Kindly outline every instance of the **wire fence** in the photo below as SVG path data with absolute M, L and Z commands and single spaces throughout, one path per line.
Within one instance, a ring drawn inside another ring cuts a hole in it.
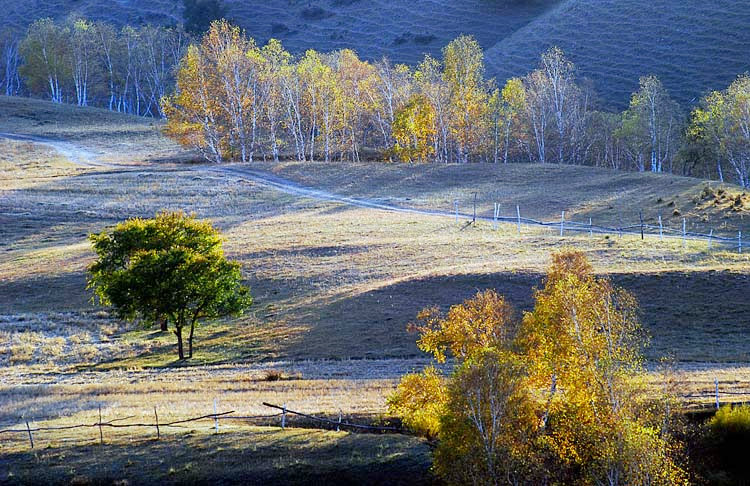
M 647 236 L 652 238 L 682 240 L 684 245 L 689 241 L 706 241 L 708 250 L 736 251 L 741 254 L 743 250 L 747 251 L 747 239 L 743 240 L 743 232 L 739 229 L 736 236 L 716 235 L 712 229 L 707 233 L 687 230 L 687 218 L 683 218 L 681 230 L 666 226 L 659 215 L 657 224 L 648 224 L 641 215 L 639 223 L 632 223 L 615 226 L 595 224 L 591 217 L 587 222 L 576 221 L 566 218 L 566 212 L 562 210 L 560 219 L 553 221 L 544 221 L 523 216 L 520 205 L 516 205 L 516 215 L 501 215 L 501 204 L 495 203 L 492 217 L 477 214 L 476 202 L 473 203 L 473 213 L 460 212 L 459 207 L 459 200 L 455 199 L 452 213 L 440 212 L 441 214 L 454 216 L 456 222 L 465 221 L 469 224 L 479 221 L 492 222 L 493 229 L 497 229 L 499 223 L 509 223 L 517 225 L 517 232 L 521 235 L 523 226 L 532 226 L 552 228 L 562 236 L 568 233 L 588 234 L 590 237 L 596 234 L 615 235 L 621 237 L 625 235 L 638 236 L 645 240 Z
M 34 449 L 41 433 L 65 431 L 80 429 L 98 429 L 98 442 L 104 445 L 106 436 L 104 431 L 108 429 L 131 429 L 136 428 L 153 430 L 149 437 L 160 440 L 163 428 L 185 428 L 186 424 L 202 421 L 213 421 L 214 433 L 220 433 L 220 421 L 240 421 L 247 422 L 251 425 L 276 425 L 283 429 L 291 426 L 338 431 L 342 429 L 365 432 L 402 434 L 409 432 L 399 426 L 388 426 L 356 423 L 343 419 L 343 413 L 339 412 L 337 420 L 289 409 L 286 404 L 280 405 L 263 402 L 261 405 L 279 411 L 271 414 L 245 415 L 236 415 L 234 410 L 221 412 L 217 411 L 217 400 L 214 399 L 214 412 L 199 416 L 160 422 L 156 406 L 153 410 L 154 421 L 148 422 L 124 422 L 135 418 L 135 416 L 121 417 L 103 421 L 101 405 L 98 410 L 98 420 L 95 422 L 56 426 L 33 426 L 27 418 L 16 424 L 0 428 L 0 444 L 7 443 L 1 437 L 15 434 L 26 438 L 31 449 Z M 750 390 L 740 390 L 731 387 L 733 383 L 721 390 L 719 379 L 714 379 L 714 389 L 687 394 L 680 396 L 686 400 L 700 399 L 703 403 L 713 401 L 711 408 L 719 409 L 723 405 L 734 406 L 747 403 L 750 398 Z M 290 420 L 293 416 L 300 417 L 304 420 L 294 423 Z M 736 400 L 743 396 L 746 400 Z
M 158 410 L 154 407 L 154 420 L 150 422 L 124 422 L 135 418 L 135 416 L 120 417 L 104 421 L 102 417 L 101 405 L 98 409 L 98 418 L 96 422 L 54 426 L 32 426 L 32 422 L 24 418 L 21 423 L 0 428 L 0 438 L 13 434 L 25 436 L 31 449 L 35 449 L 35 443 L 40 433 L 67 431 L 82 429 L 98 429 L 99 443 L 105 444 L 104 429 L 118 429 L 145 428 L 154 430 L 157 440 L 161 438 L 163 428 L 183 428 L 187 424 L 208 420 L 214 422 L 213 427 L 216 434 L 220 432 L 220 421 L 231 420 L 248 422 L 252 425 L 259 425 L 258 421 L 264 421 L 266 425 L 273 425 L 272 421 L 278 420 L 278 426 L 284 429 L 291 425 L 290 418 L 294 416 L 303 417 L 307 422 L 296 424 L 305 428 L 334 429 L 338 432 L 342 429 L 382 433 L 402 433 L 406 431 L 400 427 L 353 423 L 347 420 L 343 420 L 343 414 L 339 412 L 338 420 L 329 419 L 289 409 L 285 405 L 275 405 L 263 401 L 263 406 L 279 410 L 277 413 L 256 415 L 236 415 L 234 410 L 222 412 L 216 411 L 217 400 L 214 400 L 214 413 L 182 419 L 159 422 Z M 321 426 L 312 426 L 319 423 Z

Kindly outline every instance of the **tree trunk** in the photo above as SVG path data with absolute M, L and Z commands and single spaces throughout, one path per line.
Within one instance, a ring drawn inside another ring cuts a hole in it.
M 185 359 L 184 352 L 182 334 L 182 326 L 177 326 L 175 332 L 176 337 L 177 335 L 178 343 L 178 355 L 180 360 L 184 360 Z
M 191 323 L 190 330 L 188 338 L 188 357 L 191 358 L 193 357 L 193 338 L 194 334 L 195 320 L 192 320 Z

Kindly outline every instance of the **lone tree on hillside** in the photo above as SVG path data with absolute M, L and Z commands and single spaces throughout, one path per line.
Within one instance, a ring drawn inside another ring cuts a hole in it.
M 89 268 L 88 288 L 93 289 L 100 302 L 114 307 L 119 317 L 129 320 L 140 319 L 148 325 L 161 323 L 164 331 L 171 322 L 178 341 L 179 359 L 184 359 L 183 330 L 188 327 L 188 357 L 192 357 L 194 330 L 198 320 L 240 314 L 252 304 L 249 288 L 241 284 L 240 263 L 228 261 L 223 254 L 221 235 L 210 223 L 180 212 L 159 212 L 154 219 L 133 218 L 117 225 L 111 233 L 92 234 L 90 238 L 98 258 Z

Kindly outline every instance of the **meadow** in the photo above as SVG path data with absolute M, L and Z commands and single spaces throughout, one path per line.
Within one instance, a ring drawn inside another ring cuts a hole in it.
M 261 402 L 284 403 L 296 410 L 371 423 L 388 420 L 385 400 L 402 374 L 427 364 L 405 327 L 422 307 L 454 305 L 484 288 L 496 288 L 520 310 L 528 309 L 553 251 L 572 247 L 585 251 L 597 271 L 636 294 L 652 344 L 646 351 L 653 369 L 662 355 L 675 360 L 676 384 L 686 408 L 712 403 L 714 378 L 719 378 L 726 399 L 741 400 L 750 396 L 750 366 L 747 292 L 750 287 L 750 253 L 707 247 L 706 241 L 661 240 L 651 237 L 559 233 L 557 228 L 523 227 L 520 235 L 514 224 L 473 223 L 444 216 L 380 210 L 285 193 L 252 178 L 253 170 L 328 192 L 408 207 L 451 211 L 454 199 L 467 214 L 476 191 L 479 215 L 491 215 L 493 202 L 500 202 L 506 214 L 519 205 L 527 218 L 556 219 L 564 209 L 571 219 L 610 223 L 662 216 L 673 227 L 685 216 L 693 230 L 749 231 L 746 205 L 707 204 L 704 181 L 673 176 L 615 172 L 582 167 L 527 165 L 417 165 L 296 163 L 233 165 L 227 170 L 202 163 L 161 136 L 157 122 L 29 100 L 1 98 L 0 132 L 50 138 L 51 146 L 22 140 L 0 140 L 0 425 L 16 425 L 22 416 L 36 424 L 92 423 L 100 406 L 107 417 L 150 416 L 156 406 L 165 420 L 209 413 L 216 398 L 223 409 L 250 415 L 270 413 Z M 416 438 L 261 428 L 276 423 L 229 426 L 215 437 L 204 422 L 169 439 L 185 446 L 165 451 L 165 442 L 150 441 L 150 431 L 138 436 L 109 435 L 105 447 L 94 449 L 95 431 L 39 436 L 40 452 L 29 452 L 25 437 L 17 436 L 0 446 L 0 477 L 28 482 L 39 464 L 49 468 L 50 478 L 67 463 L 63 478 L 140 478 L 139 466 L 152 465 L 159 480 L 177 482 L 205 478 L 200 450 L 224 451 L 232 464 L 211 457 L 218 469 L 245 474 L 252 468 L 258 483 L 272 477 L 293 483 L 310 472 L 310 464 L 328 463 L 320 474 L 383 472 L 372 476 L 372 483 L 383 482 L 387 471 L 404 471 L 404 478 L 426 478 L 428 445 Z M 224 232 L 227 256 L 240 261 L 256 302 L 246 315 L 198 327 L 195 358 L 186 363 L 176 363 L 174 337 L 120 322 L 93 302 L 86 288 L 86 267 L 94 258 L 86 237 L 131 216 L 149 217 L 161 209 L 180 209 L 211 220 Z M 69 160 L 53 148 L 62 141 L 90 155 L 89 164 Z M 248 451 L 234 453 L 244 441 L 257 449 L 257 459 L 245 460 Z M 92 453 L 114 458 L 109 469 L 94 463 Z M 737 188 L 713 183 L 711 188 L 745 198 Z

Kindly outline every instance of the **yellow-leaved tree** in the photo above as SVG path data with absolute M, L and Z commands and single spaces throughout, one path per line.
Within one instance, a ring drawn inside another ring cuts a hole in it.
M 402 415 L 406 426 L 416 425 L 410 419 L 420 413 L 417 432 L 428 432 L 440 440 L 435 452 L 435 471 L 451 484 L 558 484 L 663 485 L 688 484 L 688 475 L 680 465 L 680 446 L 671 436 L 671 399 L 658 391 L 646 388 L 642 349 L 646 341 L 638 320 L 636 299 L 595 274 L 583 253 L 570 251 L 555 254 L 542 289 L 535 292 L 535 308 L 517 320 L 510 306 L 495 291 L 485 291 L 442 314 L 436 309 L 423 310 L 414 329 L 420 332 L 418 346 L 443 364 L 450 355 L 454 361 L 453 373 L 444 375 L 432 367 L 419 378 L 406 377 L 389 401 L 393 411 Z
M 435 110 L 425 96 L 417 94 L 412 96 L 406 105 L 396 112 L 392 128 L 392 135 L 395 142 L 393 152 L 400 160 L 410 162 L 425 162 L 435 153 L 435 141 L 436 133 Z

